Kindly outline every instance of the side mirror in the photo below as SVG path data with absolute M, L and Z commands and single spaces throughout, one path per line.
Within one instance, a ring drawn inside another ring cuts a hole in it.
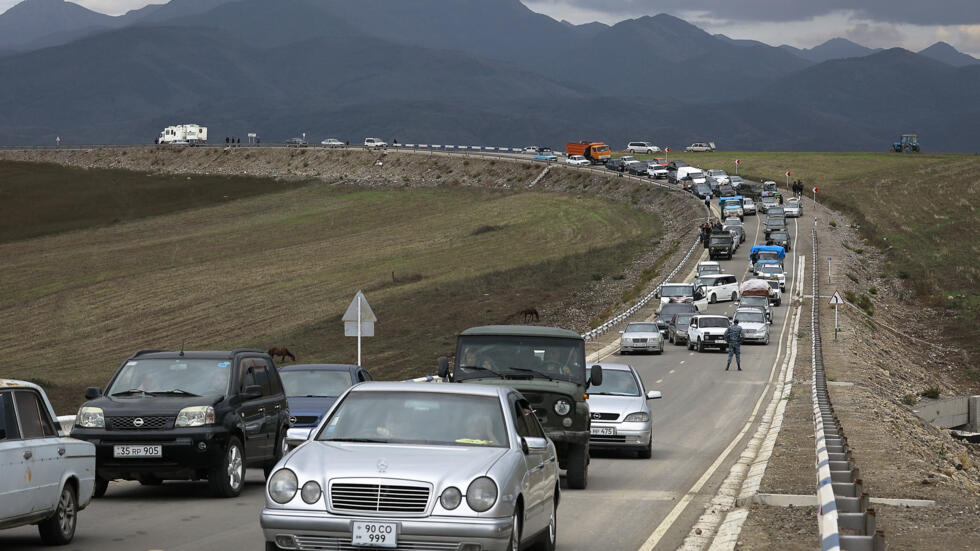
M 532 450 L 542 450 L 547 448 L 547 439 L 538 437 L 522 437 L 522 449 L 526 455 L 528 453 Z
M 601 386 L 603 381 L 603 376 L 602 369 L 601 365 L 593 365 L 591 369 L 590 380 L 589 379 L 590 386 Z
M 449 361 L 447 357 L 443 356 L 439 358 L 438 365 L 438 369 L 437 373 L 439 377 L 444 378 L 448 377 L 449 371 Z
M 101 396 L 102 394 L 100 387 L 87 387 L 84 395 L 87 400 L 92 400 L 97 398 Z
M 259 398 L 262 396 L 262 389 L 260 385 L 248 385 L 241 394 L 242 398 L 247 400 Z
M 659 391 L 652 391 L 652 390 L 647 392 L 646 397 L 648 400 L 653 399 L 661 399 L 663 394 Z

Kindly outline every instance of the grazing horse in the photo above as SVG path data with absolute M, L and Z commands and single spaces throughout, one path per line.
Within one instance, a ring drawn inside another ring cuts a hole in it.
M 529 323 L 532 319 L 537 322 L 541 320 L 540 319 L 538 311 L 533 307 L 528 307 L 519 312 L 518 315 L 521 315 L 524 323 Z
M 285 347 L 273 347 L 268 350 L 267 353 L 274 358 L 278 356 L 280 358 L 280 362 L 285 362 L 286 357 L 289 357 L 291 361 L 295 361 L 296 359 L 294 355 Z

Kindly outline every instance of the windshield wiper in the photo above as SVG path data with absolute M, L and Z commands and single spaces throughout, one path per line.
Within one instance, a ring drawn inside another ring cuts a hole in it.
M 142 389 L 135 388 L 131 389 L 114 393 L 110 396 L 118 396 L 132 394 L 141 394 L 145 395 L 149 393 Z
M 460 365 L 459 368 L 476 370 L 485 371 L 493 374 L 502 379 L 506 379 L 506 376 L 490 368 L 485 367 L 481 366 L 469 365 Z
M 190 396 L 198 396 L 200 395 L 181 389 L 170 389 L 172 390 L 160 391 L 152 391 L 148 393 L 153 395 L 162 394 L 176 394 Z
M 515 367 L 508 367 L 507 369 L 511 371 L 515 371 L 524 372 L 543 377 L 551 381 L 557 380 L 547 374 L 542 372 L 527 368 Z
M 387 443 L 390 441 L 387 439 L 361 438 L 328 438 L 321 441 L 340 442 L 370 443 Z

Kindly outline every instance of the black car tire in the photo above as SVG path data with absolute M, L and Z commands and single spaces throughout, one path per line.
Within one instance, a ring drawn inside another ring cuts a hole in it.
M 238 437 L 232 436 L 229 440 L 226 448 L 217 464 L 208 472 L 208 483 L 214 496 L 226 498 L 236 497 L 240 494 L 243 487 L 246 467 L 243 447 Z M 238 469 L 238 481 L 237 486 L 232 482 L 232 469 Z
M 106 479 L 96 476 L 94 486 L 94 490 L 93 497 L 100 498 L 104 496 L 107 490 L 109 481 Z
M 690 350 L 694 350 L 693 342 L 688 339 L 687 344 L 687 349 Z
M 265 542 L 265 551 L 281 551 L 281 548 L 277 546 L 274 542 Z
M 568 447 L 567 468 L 567 480 L 569 488 L 576 489 L 586 489 L 588 480 L 588 466 L 589 454 L 587 445 L 572 445 Z
M 512 528 L 508 545 L 508 551 L 520 551 L 521 543 L 521 530 L 522 526 L 521 511 L 519 507 L 514 513 L 512 517 Z
M 288 445 L 285 438 L 286 432 L 285 428 L 281 428 L 276 439 L 274 457 L 263 466 L 263 470 L 265 478 L 268 479 L 276 465 L 279 461 L 287 452 L 286 446 Z
M 699 336 L 697 343 L 697 351 L 700 353 L 704 352 L 705 348 L 704 349 L 704 344 L 701 338 Z
M 637 451 L 637 457 L 641 459 L 648 459 L 652 458 L 652 436 L 647 446 L 638 450 Z
M 738 294 L 737 292 L 733 292 L 731 296 L 731 301 L 736 301 L 738 298 Z
M 72 541 L 76 529 L 78 508 L 74 489 L 70 484 L 66 484 L 63 488 L 54 514 L 38 524 L 38 528 L 41 539 L 46 545 L 65 545 Z

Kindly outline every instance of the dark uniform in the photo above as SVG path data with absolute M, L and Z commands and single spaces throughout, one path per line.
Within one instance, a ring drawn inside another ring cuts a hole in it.
M 740 348 L 744 338 L 744 330 L 739 326 L 737 321 L 734 321 L 729 327 L 724 334 L 724 338 L 728 345 L 728 357 L 725 370 L 729 370 L 733 354 L 736 359 L 738 370 L 741 371 L 740 362 Z

